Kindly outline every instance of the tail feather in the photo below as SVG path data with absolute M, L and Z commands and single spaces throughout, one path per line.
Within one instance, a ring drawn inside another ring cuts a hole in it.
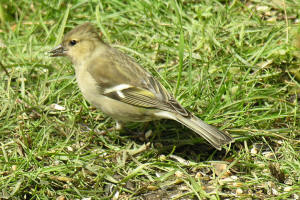
M 204 122 L 195 116 L 192 116 L 189 118 L 180 115 L 176 115 L 175 120 L 179 122 L 192 130 L 201 136 L 208 141 L 211 145 L 215 147 L 216 149 L 221 150 L 222 145 L 228 144 L 229 143 L 233 141 L 233 138 L 228 134 L 219 130 L 213 126 L 210 125 Z
M 211 145 L 215 147 L 216 149 L 221 150 L 222 145 L 228 144 L 229 143 L 233 141 L 233 138 L 228 134 L 219 130 L 213 126 L 210 125 L 204 122 L 195 116 L 186 117 L 179 114 L 170 113 L 170 112 L 163 111 L 163 112 L 156 113 L 156 115 L 163 118 L 167 118 L 175 120 L 194 131 L 195 132 L 208 141 Z

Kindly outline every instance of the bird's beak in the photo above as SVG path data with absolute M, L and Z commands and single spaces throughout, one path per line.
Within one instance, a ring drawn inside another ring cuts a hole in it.
M 64 56 L 67 54 L 65 53 L 66 51 L 62 45 L 61 44 L 59 45 L 50 51 L 49 50 L 50 56 L 51 57 Z

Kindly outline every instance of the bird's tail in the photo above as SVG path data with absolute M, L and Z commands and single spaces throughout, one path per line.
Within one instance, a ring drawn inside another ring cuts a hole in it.
M 233 138 L 228 134 L 219 130 L 216 128 L 204 122 L 195 116 L 186 117 L 179 115 L 175 115 L 173 119 L 179 122 L 185 126 L 189 128 L 195 132 L 208 141 L 211 145 L 215 147 L 216 149 L 221 150 L 222 145 L 228 144 L 229 143 L 233 141 Z

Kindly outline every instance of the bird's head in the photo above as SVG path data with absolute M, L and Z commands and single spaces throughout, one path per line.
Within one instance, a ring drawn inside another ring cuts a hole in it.
M 90 56 L 98 44 L 103 43 L 97 30 L 91 23 L 85 23 L 77 26 L 65 35 L 61 44 L 53 49 L 49 52 L 51 57 L 62 56 L 66 56 L 70 57 L 73 62 L 75 63 L 81 60 L 81 59 L 85 59 L 88 56 Z

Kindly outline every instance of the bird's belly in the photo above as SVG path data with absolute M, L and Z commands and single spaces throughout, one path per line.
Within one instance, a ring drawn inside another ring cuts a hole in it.
M 110 116 L 116 120 L 121 121 L 149 121 L 153 120 L 154 114 L 153 116 L 153 111 L 143 108 L 130 105 L 110 98 L 102 95 L 99 89 L 95 80 L 91 76 L 88 72 L 86 73 L 84 72 L 79 74 L 81 75 L 76 77 L 80 90 L 85 98 L 89 103 L 97 108 L 101 109 L 102 112 Z
M 96 107 L 100 108 L 103 112 L 104 113 L 119 121 L 140 121 L 138 122 L 146 121 L 150 121 L 154 118 L 152 112 L 144 108 L 135 107 L 125 103 L 109 98 L 109 97 L 102 96 L 98 98 L 101 99 L 99 104 L 95 105 Z

